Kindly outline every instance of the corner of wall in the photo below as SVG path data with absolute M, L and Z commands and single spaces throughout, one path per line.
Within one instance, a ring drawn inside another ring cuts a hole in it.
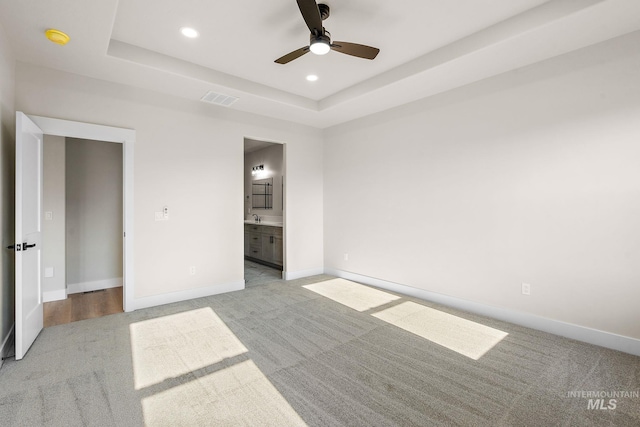
M 10 327 L 9 332 L 0 343 L 0 368 L 2 367 L 5 358 L 7 358 L 14 347 L 14 332 L 15 332 L 14 328 L 15 324 L 12 324 L 11 329 Z
M 0 149 L 1 153 L 0 174 L 0 228 L 2 232 L 2 245 L 6 246 L 13 243 L 14 215 L 14 210 L 15 130 L 15 60 L 2 26 L 0 26 Z M 0 355 L 5 349 L 5 343 L 9 342 L 13 330 L 14 316 L 14 259 L 13 252 L 2 249 L 0 267 L 0 344 Z
M 560 321 L 528 313 L 488 305 L 412 287 L 406 285 L 326 267 L 324 273 L 330 275 L 338 277 L 420 299 L 514 324 L 568 338 L 594 345 L 640 356 L 640 340 L 630 337 Z

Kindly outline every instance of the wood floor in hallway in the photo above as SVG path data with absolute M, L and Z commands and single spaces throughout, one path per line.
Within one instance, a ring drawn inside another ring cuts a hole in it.
M 67 299 L 63 300 L 44 303 L 44 328 L 48 327 L 93 318 L 100 317 L 112 314 L 123 312 L 123 287 L 118 287 L 93 292 L 70 294 Z

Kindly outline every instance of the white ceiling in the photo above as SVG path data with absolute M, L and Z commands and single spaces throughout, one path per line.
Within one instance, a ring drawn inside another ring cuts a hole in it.
M 275 59 L 308 43 L 309 34 L 295 0 L 237 0 L 233 1 L 173 0 L 55 0 L 0 0 L 0 22 L 19 61 L 139 87 L 197 100 L 210 90 L 240 98 L 231 108 L 324 128 L 448 90 L 640 29 L 640 0 L 405 0 L 392 2 L 377 0 L 326 0 L 332 14 L 324 23 L 334 39 L 379 47 L 381 51 L 376 60 L 370 61 L 332 52 L 322 57 L 308 54 L 286 65 L 274 64 Z M 71 42 L 63 48 L 47 41 L 43 35 L 46 28 L 57 28 L 71 35 Z M 183 25 L 195 28 L 201 33 L 198 39 L 187 39 L 178 32 Z M 307 74 L 317 74 L 320 80 L 310 83 L 305 78 Z

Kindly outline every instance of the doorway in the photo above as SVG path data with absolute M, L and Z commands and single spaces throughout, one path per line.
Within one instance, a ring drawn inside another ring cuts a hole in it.
M 285 268 L 285 194 L 285 144 L 264 141 L 250 138 L 244 138 L 244 202 L 243 206 L 244 232 L 244 269 L 245 287 L 257 286 L 283 279 Z
M 135 130 L 73 121 L 30 115 L 29 117 L 42 131 L 44 135 L 95 140 L 122 144 L 122 187 L 123 203 L 122 207 L 123 219 L 123 246 L 122 275 L 123 293 L 122 304 L 125 312 L 135 310 L 134 299 L 134 232 L 133 209 L 134 168 L 133 163 L 136 134 Z
M 133 231 L 133 157 L 135 137 L 135 131 L 131 130 L 36 116 L 28 116 L 22 112 L 16 110 L 16 122 L 15 243 L 12 247 L 15 251 L 15 356 L 17 361 L 23 358 L 43 328 L 42 257 L 42 221 L 44 214 L 42 207 L 43 164 L 42 162 L 43 134 L 116 142 L 123 144 L 123 248 L 123 304 L 125 312 L 134 310 Z
M 42 229 L 43 250 L 42 250 L 43 275 L 44 327 L 112 314 L 123 311 L 122 298 L 123 231 L 122 144 L 92 140 L 43 135 L 43 201 L 44 219 Z

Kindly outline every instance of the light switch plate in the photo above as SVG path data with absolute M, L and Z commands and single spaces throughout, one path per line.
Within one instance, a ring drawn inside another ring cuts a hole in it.
M 44 277 L 46 278 L 50 278 L 54 277 L 54 268 L 52 267 L 45 267 L 44 272 Z
M 51 211 L 46 211 L 45 214 L 45 220 L 49 221 L 53 220 L 53 212 Z
M 163 221 L 165 219 L 164 216 L 163 212 L 155 212 L 155 220 L 158 221 Z

